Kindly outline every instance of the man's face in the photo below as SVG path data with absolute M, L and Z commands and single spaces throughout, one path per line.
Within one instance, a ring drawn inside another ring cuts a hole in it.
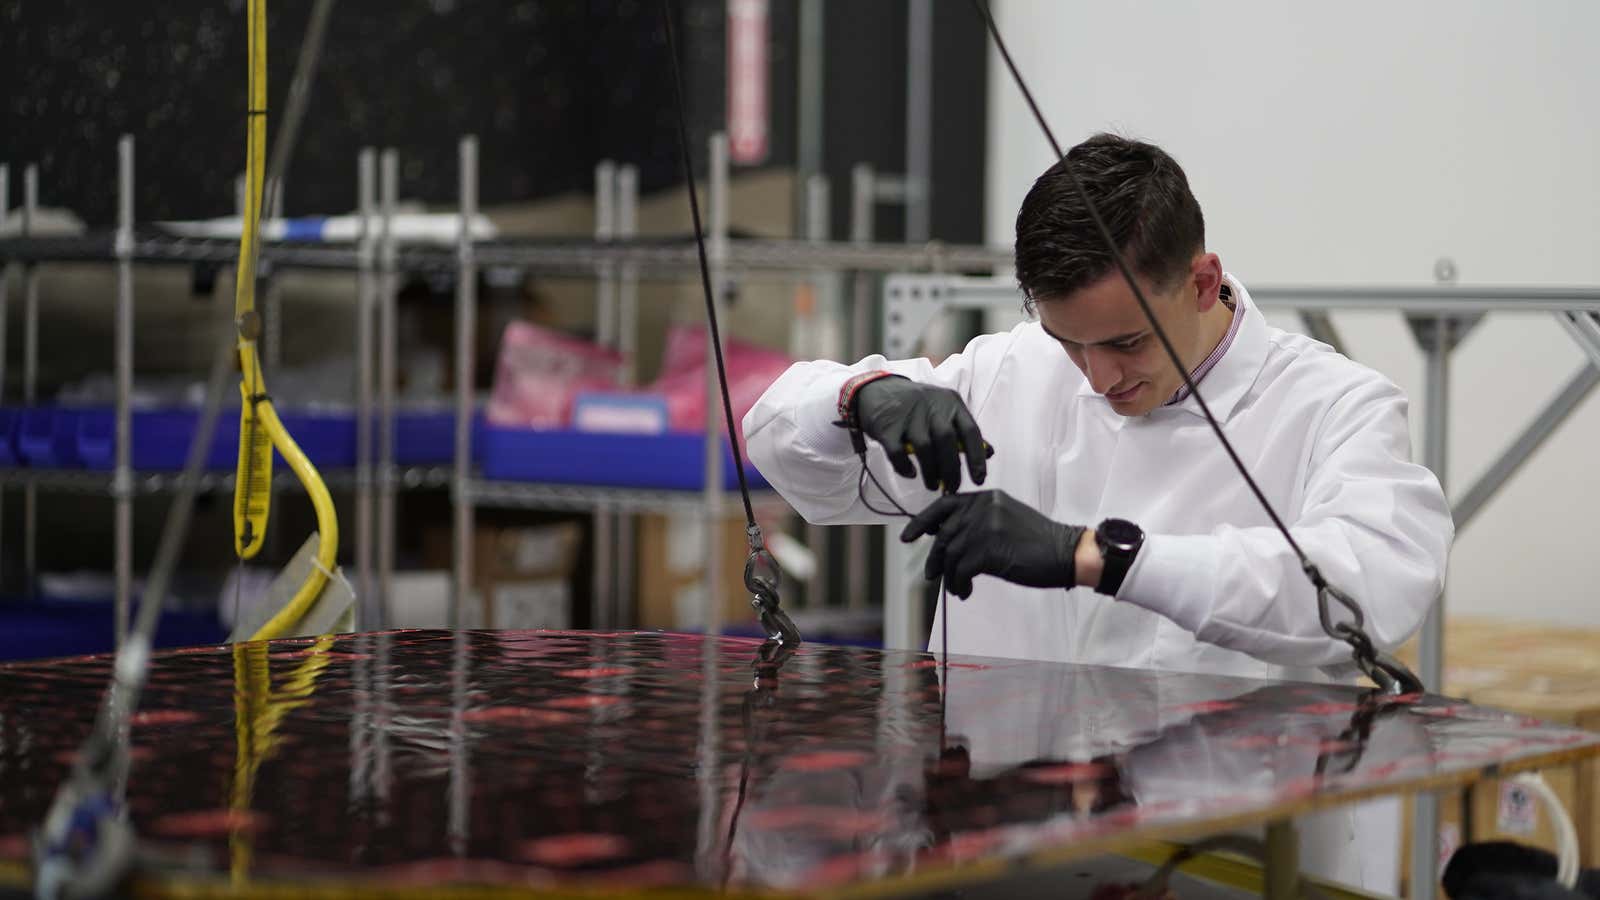
M 1143 416 L 1168 401 L 1182 384 L 1182 377 L 1173 365 L 1120 272 L 1114 270 L 1089 285 L 1063 297 L 1039 298 L 1036 306 L 1041 325 L 1064 349 L 1095 391 L 1108 399 L 1114 411 L 1125 416 Z M 1139 283 L 1155 314 L 1189 370 L 1195 367 L 1212 349 L 1203 332 L 1201 314 L 1214 306 L 1221 279 L 1220 263 L 1215 254 L 1197 254 L 1189 272 L 1163 291 L 1142 277 Z

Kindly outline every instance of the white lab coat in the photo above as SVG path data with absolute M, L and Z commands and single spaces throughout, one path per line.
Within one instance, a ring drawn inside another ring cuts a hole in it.
M 1192 398 L 1134 419 L 1120 416 L 1095 392 L 1057 343 L 1032 321 L 1004 333 L 980 336 L 935 368 L 925 359 L 891 361 L 873 355 L 852 366 L 825 361 L 798 363 L 778 379 L 743 420 L 751 460 L 789 503 L 811 523 L 832 524 L 889 522 L 866 509 L 856 494 L 860 467 L 844 431 L 834 425 L 838 390 L 854 372 L 884 369 L 960 392 L 994 451 L 985 488 L 1001 489 L 1058 521 L 1092 526 L 1108 516 L 1129 519 L 1145 529 L 1147 540 L 1115 599 L 1082 587 L 1070 591 L 1031 589 L 980 576 L 970 600 L 938 611 L 929 648 L 938 650 L 942 616 L 949 615 L 950 652 L 1309 681 L 1354 678 L 1347 645 L 1327 637 L 1320 627 L 1315 596 L 1290 549 L 1238 475 Z M 1198 387 L 1265 494 L 1325 576 L 1360 601 L 1373 642 L 1391 650 L 1413 633 L 1442 587 L 1453 529 L 1447 502 L 1434 474 L 1411 461 L 1406 398 L 1392 382 L 1309 338 L 1270 327 L 1236 278 L 1227 276 L 1244 319 L 1232 345 Z M 895 476 L 879 446 L 872 445 L 868 465 L 906 508 L 919 511 L 936 497 L 917 481 Z M 1324 874 L 1366 884 L 1371 879 L 1343 870 Z

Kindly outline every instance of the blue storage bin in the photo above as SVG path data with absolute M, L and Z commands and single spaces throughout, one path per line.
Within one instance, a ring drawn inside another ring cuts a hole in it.
M 432 465 L 452 462 L 454 457 L 454 440 L 455 414 L 452 409 L 438 410 L 418 410 L 402 411 L 397 414 L 395 425 L 395 460 L 398 465 Z
M 0 601 L 0 661 L 47 658 L 109 652 L 113 650 L 113 604 L 109 598 L 39 598 L 2 597 Z M 162 610 L 154 638 L 154 646 L 160 648 L 216 644 L 226 639 L 227 631 L 213 612 Z M 136 597 L 133 610 L 138 608 Z
M 301 449 L 318 468 L 354 467 L 356 459 L 356 428 L 353 414 L 347 411 L 338 413 L 312 412 L 290 412 L 279 410 L 280 420 Z M 237 433 L 237 413 L 232 422 Z M 235 440 L 235 455 L 237 455 L 237 434 Z M 284 464 L 280 455 L 277 463 Z
M 78 450 L 77 425 L 83 409 L 67 407 L 39 406 L 24 410 L 17 440 L 17 454 L 30 466 L 42 468 L 76 468 L 82 466 Z
M 704 436 L 699 433 L 669 433 L 657 435 L 606 434 L 564 430 L 538 430 L 485 426 L 480 430 L 483 475 L 488 479 L 653 489 L 701 490 L 704 486 Z M 736 491 L 738 482 L 731 454 L 724 441 L 723 488 Z M 748 463 L 745 468 L 752 488 L 769 485 Z
M 113 467 L 115 459 L 115 420 L 114 411 L 107 409 L 82 410 L 77 422 L 77 450 L 82 465 L 90 469 L 105 470 Z
M 23 410 L 18 408 L 5 407 L 0 409 L 0 467 L 16 467 L 22 465 L 23 461 L 18 454 L 16 440 L 23 416 Z
M 165 472 L 181 470 L 186 461 L 190 443 L 201 415 L 197 409 L 135 409 L 131 421 L 133 443 L 130 462 L 139 471 Z M 115 461 L 115 419 L 113 410 L 97 409 L 80 417 L 77 427 L 78 450 L 84 465 L 90 469 L 111 470 Z M 224 410 L 220 412 L 205 468 L 215 471 L 230 471 L 237 464 L 238 442 L 237 426 L 238 410 Z
M 133 443 L 131 458 L 132 466 L 139 471 L 166 472 L 182 470 L 201 416 L 198 409 L 172 408 L 133 411 L 132 421 Z M 318 467 L 346 467 L 355 465 L 354 421 L 349 415 L 280 412 L 280 418 L 302 449 Z M 84 465 L 96 469 L 111 470 L 115 461 L 114 412 L 98 409 L 79 417 L 76 423 L 76 444 Z M 205 465 L 210 471 L 228 471 L 237 467 L 239 447 L 239 408 L 221 410 Z

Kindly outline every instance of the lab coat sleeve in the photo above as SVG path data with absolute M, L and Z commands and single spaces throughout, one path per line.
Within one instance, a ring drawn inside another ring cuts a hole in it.
M 1438 481 L 1428 469 L 1411 462 L 1405 396 L 1392 384 L 1375 374 L 1345 393 L 1324 415 L 1308 466 L 1307 482 L 1298 514 L 1282 509 L 1293 536 L 1328 581 L 1353 597 L 1365 612 L 1367 633 L 1381 650 L 1394 650 L 1418 628 L 1427 610 L 1442 590 L 1453 529 L 1448 504 Z M 1286 541 L 1274 527 L 1217 527 L 1207 535 L 1149 535 L 1117 597 L 1167 617 L 1205 641 L 1279 665 L 1323 667 L 1338 675 L 1350 672 L 1350 646 L 1327 636 L 1320 625 L 1315 594 Z M 1335 603 L 1334 621 L 1346 621 L 1349 615 Z
M 876 514 L 863 505 L 857 492 L 862 468 L 845 430 L 836 426 L 838 393 L 846 380 L 858 373 L 879 369 L 957 391 L 975 415 L 1013 334 L 996 334 L 977 337 L 961 353 L 950 356 L 935 368 L 926 358 L 890 361 L 877 354 L 852 365 L 821 361 L 796 363 L 778 378 L 743 419 L 743 429 L 751 462 L 797 512 L 813 525 L 882 524 L 898 518 Z M 869 440 L 868 463 L 878 482 L 906 509 L 917 513 L 938 496 L 924 488 L 920 479 L 905 479 L 894 472 L 880 446 Z M 885 511 L 894 508 L 870 480 L 865 488 L 872 506 Z

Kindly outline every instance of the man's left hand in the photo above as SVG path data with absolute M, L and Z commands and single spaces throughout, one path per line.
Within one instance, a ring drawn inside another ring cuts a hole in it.
M 1071 588 L 1077 584 L 1075 558 L 1087 531 L 1083 527 L 1058 523 L 1000 490 L 944 495 L 911 519 L 900 536 L 906 543 L 924 535 L 937 535 L 925 566 L 925 577 L 931 581 L 943 576 L 947 590 L 963 599 L 971 595 L 975 576 L 988 574 L 1019 585 L 1042 588 Z

